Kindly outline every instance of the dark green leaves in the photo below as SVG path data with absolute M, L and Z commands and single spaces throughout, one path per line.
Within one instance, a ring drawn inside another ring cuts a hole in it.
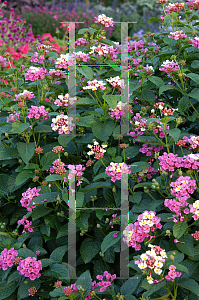
M 92 130 L 93 134 L 100 140 L 105 142 L 107 141 L 109 137 L 112 133 L 115 127 L 115 124 L 111 121 L 107 121 L 109 122 L 104 123 L 100 121 L 96 121 L 93 125 Z
M 91 238 L 86 238 L 82 243 L 80 249 L 80 253 L 83 260 L 86 263 L 90 262 L 99 252 L 100 250 L 100 245 L 98 241 Z
M 115 109 L 117 105 L 117 104 L 120 100 L 120 95 L 104 95 L 102 96 L 103 98 L 109 106 L 110 108 Z
M 188 227 L 187 223 L 183 222 L 177 222 L 179 223 L 175 223 L 173 227 L 173 233 L 175 238 L 179 239 L 186 231 Z
M 20 142 L 17 144 L 17 148 L 20 155 L 23 161 L 27 164 L 33 156 L 34 155 L 35 147 L 35 143 L 32 142 L 28 144 Z
M 101 250 L 103 253 L 109 248 L 115 244 L 120 240 L 120 232 L 119 232 L 117 237 L 114 237 L 113 234 L 116 233 L 117 233 L 117 231 L 113 231 L 109 233 L 104 239 L 101 245 Z

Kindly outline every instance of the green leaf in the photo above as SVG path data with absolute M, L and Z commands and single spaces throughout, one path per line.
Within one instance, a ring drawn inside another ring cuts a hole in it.
M 135 194 L 134 195 L 130 195 L 129 197 L 129 201 L 133 203 L 139 204 L 141 202 L 142 198 L 142 196 L 143 192 L 139 191 L 140 192 L 135 192 Z
M 199 75 L 194 73 L 188 73 L 190 74 L 186 74 L 186 77 L 190 78 L 192 80 L 198 84 L 199 84 Z
M 119 241 L 121 237 L 120 236 L 120 231 L 117 237 L 116 238 L 112 235 L 115 233 L 117 233 L 117 231 L 111 231 L 104 239 L 101 245 L 101 250 L 103 253 L 109 248 L 115 244 Z
M 43 125 L 39 125 L 35 127 L 34 128 L 34 132 L 37 133 L 35 132 L 39 133 L 40 132 L 41 133 L 52 132 L 52 127 L 48 125 L 42 124 Z
M 83 33 L 88 32 L 92 34 L 96 31 L 96 30 L 90 27 L 91 28 L 84 28 L 79 30 L 78 33 L 79 34 L 85 34 Z
M 192 60 L 191 67 L 195 69 L 199 68 L 199 60 L 194 60 L 193 62 Z
M 82 258 L 85 263 L 85 264 L 89 262 L 99 253 L 100 249 L 100 245 L 99 241 L 96 240 L 92 238 L 86 238 L 82 243 L 80 247 L 80 253 Z
M 199 100 L 199 93 L 198 95 L 199 91 L 199 88 L 196 88 L 192 89 L 191 93 L 190 93 L 186 95 L 197 100 L 198 102 Z
M 178 139 L 179 139 L 181 131 L 180 129 L 176 128 L 168 130 L 165 131 L 169 133 L 169 137 L 170 135 L 173 139 L 175 143 Z
M 31 257 L 37 257 L 35 253 L 31 250 L 25 247 L 26 248 L 22 248 L 18 250 L 18 256 L 22 257 L 24 259 L 30 256 Z
M 23 299 L 29 297 L 29 293 L 28 289 L 33 286 L 36 287 L 37 290 L 39 290 L 40 286 L 40 281 L 41 280 L 37 279 L 33 281 L 32 281 L 28 278 L 29 279 L 25 279 L 28 281 L 28 284 L 25 283 L 25 280 L 20 285 L 17 292 L 17 299 Z
M 85 193 L 92 190 L 100 188 L 100 189 L 103 188 L 111 188 L 111 184 L 108 182 L 97 182 L 95 183 L 91 183 L 90 186 L 87 186 L 81 190 L 83 191 L 81 192 Z
M 109 106 L 111 108 L 114 110 L 116 108 L 117 104 L 120 100 L 120 95 L 103 95 L 102 97 L 106 102 Z
M 60 288 L 55 288 L 54 290 L 49 293 L 51 297 L 55 297 L 62 296 L 64 295 L 64 291 Z M 66 297 L 63 298 L 66 299 Z
M 194 247 L 193 240 L 194 240 L 192 236 L 188 234 L 187 234 L 182 237 L 181 238 L 181 242 L 184 242 L 182 243 L 177 243 L 176 245 L 178 249 L 182 252 L 187 255 L 192 256 L 194 252 Z
M 173 234 L 175 238 L 179 239 L 186 231 L 188 227 L 187 223 L 183 222 L 177 222 L 179 223 L 175 223 L 173 227 Z
M 1 147 L 0 150 L 0 160 L 7 160 L 17 158 L 19 158 L 19 154 L 17 150 L 17 149 L 9 147 Z
M 150 81 L 156 85 L 156 86 L 160 88 L 160 87 L 164 85 L 164 81 L 158 77 L 156 76 L 149 76 L 148 79 Z
M 198 261 L 199 259 L 199 245 L 195 246 L 193 250 L 192 255 L 189 256 L 189 259 L 194 261 Z
M 84 193 L 82 192 L 77 192 L 76 195 L 76 208 L 82 208 L 84 201 Z
M 61 264 L 53 264 L 50 266 L 50 270 L 53 276 L 59 280 L 63 281 L 64 282 L 69 282 L 70 279 L 66 277 L 70 277 L 68 275 L 68 269 L 65 265 Z
M 117 47 L 115 43 L 113 41 L 105 39 L 101 39 L 100 42 L 101 43 L 107 44 L 114 47 L 116 50 Z
M 103 172 L 99 174 L 93 178 L 93 180 L 94 182 L 100 179 L 104 178 L 108 178 L 111 177 Z
M 86 98 L 80 98 L 74 103 L 77 105 L 93 105 L 97 104 L 97 101 L 92 100 L 94 99 Z
M 54 260 L 46 258 L 42 259 L 41 260 L 42 264 L 42 268 L 44 268 L 54 263 Z
M 137 162 L 133 162 L 130 169 L 131 171 L 131 173 L 136 173 L 141 171 L 149 167 L 150 166 L 147 162 L 139 161 Z
M 163 38 L 163 41 L 167 44 L 172 48 L 176 46 L 177 41 L 172 39 L 167 36 Z
M 31 163 L 27 164 L 24 168 L 24 170 L 27 169 L 31 170 L 30 169 L 36 170 L 34 169 L 39 169 L 39 165 L 34 163 Z
M 62 226 L 59 230 L 57 234 L 57 239 L 58 239 L 63 236 L 67 236 L 68 234 L 68 224 L 66 224 Z
M 42 224 L 40 228 L 40 232 L 44 235 L 48 236 L 49 238 L 50 234 L 50 227 L 48 225 L 44 224 Z
M 84 296 L 85 297 L 87 297 L 89 294 L 91 290 L 92 286 L 92 279 L 90 273 L 90 272 L 88 269 L 87 271 L 80 275 L 81 276 L 77 279 L 76 284 L 76 286 L 81 285 L 83 285 L 81 286 L 85 289 Z
M 51 57 L 58 58 L 59 56 L 60 55 L 56 52 L 51 52 L 47 53 L 46 57 Z
M 42 156 L 41 160 L 42 170 L 45 170 L 50 169 L 48 168 L 52 165 L 53 161 L 57 159 L 57 154 L 52 152 L 53 151 L 51 151 L 46 153 Z
M 17 282 L 10 281 L 12 282 L 8 283 L 0 283 L 0 300 L 4 300 L 12 294 L 15 290 L 17 286 Z
M 47 192 L 49 193 L 41 194 L 41 195 L 34 198 L 31 202 L 29 206 L 29 207 L 33 205 L 33 201 L 36 204 L 41 204 L 42 202 L 42 200 L 46 199 L 47 201 L 45 202 L 51 202 L 55 201 L 54 198 L 56 198 L 58 196 L 58 192 Z
M 17 144 L 17 148 L 20 155 L 23 161 L 27 164 L 28 164 L 28 163 L 33 156 L 35 151 L 35 143 L 33 142 L 28 144 L 20 142 Z
M 25 170 L 23 171 L 17 175 L 15 183 L 16 186 L 19 186 L 23 184 L 28 180 L 31 178 L 33 178 L 35 174 L 31 171 L 27 170 Z
M 190 291 L 198 296 L 199 296 L 199 286 L 198 284 L 195 280 L 191 279 L 179 279 L 178 284 L 180 286 Z
M 97 138 L 102 141 L 106 142 L 107 141 L 109 137 L 112 133 L 115 127 L 115 126 L 114 122 L 110 121 L 104 123 L 100 121 L 97 121 L 93 124 L 92 131 L 96 138 Z
M 60 136 L 59 134 L 58 140 L 59 144 L 64 147 L 66 147 L 69 142 L 75 137 L 71 135 L 61 134 Z
M 129 159 L 135 157 L 139 152 L 140 147 L 138 146 L 132 146 L 125 149 L 125 157 L 127 160 L 129 156 Z M 123 152 L 122 150 L 121 156 L 124 157 Z
M 188 96 L 184 96 L 179 100 L 178 107 L 179 111 L 181 112 L 185 112 L 187 109 L 189 105 L 189 97 Z
M 159 90 L 159 96 L 165 91 L 175 89 L 173 86 L 169 85 L 164 85 L 160 87 Z
M 90 214 L 85 212 L 79 216 L 76 220 L 76 226 L 80 228 L 83 228 L 84 230 L 88 230 L 88 220 L 90 216 Z
M 143 293 L 143 297 L 147 297 L 151 295 L 155 292 L 157 291 L 166 285 L 166 281 L 164 278 L 164 280 L 156 284 L 154 284 L 151 286 L 150 284 L 146 285 L 142 284 L 142 287 L 146 288 L 147 285 L 147 289 L 149 289 L 148 291 Z
M 23 132 L 27 129 L 29 128 L 30 124 L 31 123 L 23 123 L 19 121 L 20 122 L 15 121 L 12 125 L 13 126 L 13 130 L 12 128 L 10 132 L 12 134 L 19 134 Z
M 44 179 L 48 182 L 50 182 L 54 181 L 59 180 L 63 181 L 63 179 L 61 175 L 53 174 L 49 175 Z
M 87 66 L 80 67 L 76 66 L 76 70 L 88 79 L 91 80 L 93 79 L 94 73 L 91 67 L 85 67 Z
M 144 101 L 150 102 L 154 102 L 155 100 L 155 96 L 154 92 L 153 92 L 150 90 L 146 90 L 142 92 L 139 96 L 140 99 Z
M 51 259 L 55 261 L 57 263 L 61 263 L 63 258 L 63 257 L 68 250 L 68 246 L 66 245 L 62 246 L 57 248 L 51 253 L 50 258 Z
M 31 216 L 33 221 L 46 215 L 52 211 L 54 209 L 49 208 L 45 206 L 41 206 L 37 207 L 32 211 Z
M 122 295 L 130 295 L 136 292 L 137 289 L 139 285 L 142 278 L 142 275 L 137 275 L 125 281 L 123 285 L 121 287 L 120 291 Z M 126 297 L 125 298 L 126 300 Z
M 0 194 L 5 195 L 8 193 L 8 184 L 9 176 L 6 174 L 0 174 Z

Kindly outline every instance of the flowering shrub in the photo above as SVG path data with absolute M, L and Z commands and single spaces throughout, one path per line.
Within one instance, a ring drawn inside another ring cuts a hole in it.
M 128 55 L 128 79 L 120 71 L 122 45 L 105 38 L 104 27 L 114 25 L 109 17 L 97 17 L 94 26 L 76 32 L 75 49 L 87 55 L 77 57 L 73 52 L 62 54 L 40 41 L 35 46 L 36 50 L 29 53 L 30 59 L 18 58 L 19 68 L 6 68 L 6 60 L 1 58 L 0 111 L 1 124 L 0 157 L 1 168 L 0 193 L 1 197 L 0 250 L 1 283 L 0 298 L 24 299 L 32 296 L 36 299 L 100 299 L 155 299 L 197 299 L 199 294 L 198 273 L 199 208 L 198 197 L 199 144 L 198 127 L 198 48 L 190 39 L 197 36 L 198 8 L 191 0 L 183 6 L 178 3 L 171 5 L 166 0 L 158 2 L 165 7 L 165 13 L 159 20 L 166 31 L 155 34 L 148 33 L 143 40 L 126 40 L 126 51 Z M 75 96 L 70 82 L 71 70 L 75 67 L 75 83 L 76 91 Z M 188 37 L 173 39 L 175 31 L 177 37 L 180 30 Z M 124 248 L 126 257 L 120 257 L 120 252 Z M 77 256 L 76 264 L 71 259 L 72 255 Z M 185 16 L 186 22 L 181 22 L 180 15 Z M 125 103 L 127 89 L 130 98 Z M 71 238 L 76 239 L 76 245 L 71 243 Z

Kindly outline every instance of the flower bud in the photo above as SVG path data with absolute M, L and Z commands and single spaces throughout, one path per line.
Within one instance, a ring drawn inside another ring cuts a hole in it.
M 100 224 L 97 224 L 97 228 L 100 228 L 101 227 Z
M 116 190 L 115 185 L 112 190 L 115 194 Z
M 5 133 L 5 137 L 8 138 L 9 137 L 8 133 Z
M 67 157 L 68 156 L 68 152 L 65 152 L 64 155 L 65 156 Z

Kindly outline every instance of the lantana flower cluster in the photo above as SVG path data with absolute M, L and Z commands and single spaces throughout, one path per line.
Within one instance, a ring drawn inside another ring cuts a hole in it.
M 97 23 L 105 26 L 106 27 L 112 27 L 114 26 L 114 22 L 113 22 L 112 18 L 107 17 L 105 14 L 100 14 L 102 15 L 98 15 L 98 17 L 95 17 L 95 23 Z
M 102 144 L 101 147 L 97 141 L 94 141 L 94 145 L 92 145 L 88 144 L 87 147 L 91 149 L 89 152 L 86 153 L 90 156 L 91 155 L 95 155 L 94 158 L 100 160 L 98 159 L 103 158 L 104 154 L 107 151 L 103 148 L 105 148 L 109 145 Z
M 34 81 L 40 79 L 44 79 L 46 75 L 49 72 L 46 69 L 38 67 L 31 66 L 30 68 L 26 69 L 25 77 L 25 81 L 26 80 Z
M 59 58 L 56 59 L 55 63 L 55 67 L 59 68 L 68 69 L 68 67 L 73 65 L 75 64 L 75 60 L 74 55 L 70 55 L 69 53 L 65 54 L 61 54 Z
M 20 261 L 18 266 L 17 269 L 18 270 L 20 275 L 24 275 L 26 277 L 30 278 L 30 280 L 35 280 L 35 279 L 40 277 L 42 275 L 39 273 L 41 269 L 42 271 L 42 263 L 39 259 L 37 262 L 37 259 L 35 257 L 31 258 L 32 257 L 28 257 L 25 259 Z
M 177 63 L 172 60 L 172 61 L 167 60 L 163 62 L 162 67 L 163 68 L 159 68 L 159 70 L 165 72 L 168 76 L 169 77 L 170 77 L 174 75 L 173 71 L 174 72 L 179 70 L 179 66 L 178 63 Z
M 144 154 L 146 154 L 146 156 L 150 156 L 150 157 L 156 152 L 160 152 L 163 148 L 163 146 L 153 146 L 148 144 L 144 144 L 143 143 L 142 148 L 139 149 L 140 152 Z
M 110 177 L 111 175 L 111 181 L 114 182 L 117 180 L 121 180 L 122 173 L 123 174 L 130 174 L 131 172 L 132 171 L 128 169 L 131 167 L 124 163 L 117 163 L 111 162 L 109 166 L 107 168 L 106 166 L 105 174 L 109 175 Z
M 165 8 L 165 12 L 168 14 L 172 13 L 173 12 L 179 12 L 182 8 L 183 10 L 184 5 L 185 5 L 184 3 L 180 3 L 176 2 L 177 3 L 169 3 L 169 5 Z
M 132 179 L 136 182 L 146 181 L 146 179 L 151 179 L 153 175 L 155 175 L 160 171 L 156 171 L 153 167 L 150 166 L 146 168 L 139 172 L 132 174 Z
M 36 206 L 40 204 L 34 205 L 35 204 L 33 201 L 33 206 L 32 204 L 29 208 L 29 205 L 33 199 L 40 195 L 39 193 L 41 189 L 42 188 L 38 188 L 38 190 L 35 186 L 33 189 L 29 188 L 25 191 L 27 192 L 22 193 L 22 197 L 20 201 L 20 202 L 22 206 L 22 207 L 26 207 L 27 209 L 27 211 L 32 211 L 32 209 L 36 207 Z
M 33 228 L 35 227 L 32 226 L 32 222 L 27 220 L 27 218 L 25 215 L 20 221 L 19 219 L 17 223 L 20 225 L 24 225 L 24 229 L 23 229 L 22 233 L 26 234 L 28 229 L 29 232 L 33 232 Z
M 105 80 L 109 82 L 109 84 L 110 84 L 114 87 L 119 89 L 123 89 L 125 88 L 124 84 L 124 80 L 122 78 L 121 80 L 119 76 L 115 76 L 117 77 L 112 77 L 108 79 Z
M 194 215 L 192 216 L 194 220 L 198 220 L 199 218 L 199 200 L 196 200 L 193 204 L 189 204 L 190 212 L 191 213 Z
M 104 292 L 107 288 L 109 286 L 111 286 L 112 282 L 116 277 L 116 274 L 112 275 L 109 273 L 107 272 L 109 271 L 106 271 L 102 274 L 104 275 L 97 275 L 96 278 L 101 281 L 96 284 L 100 287 L 98 291 L 100 292 Z M 106 277 L 106 280 L 104 280 L 104 277 Z
M 91 90 L 93 91 L 102 90 L 106 89 L 105 84 L 103 81 L 99 81 L 95 79 L 96 80 L 90 81 L 87 82 L 88 85 L 82 88 L 85 90 Z
M 174 40 L 177 40 L 182 39 L 187 37 L 188 36 L 184 33 L 183 32 L 181 29 L 180 31 L 170 32 L 170 35 L 168 37 Z
M 36 97 L 35 96 L 33 93 L 26 90 L 25 89 L 22 93 L 16 94 L 15 95 L 15 99 L 12 100 L 17 101 L 25 101 L 29 100 Z
M 68 93 L 64 95 L 58 95 L 58 97 L 56 98 L 59 98 L 55 100 L 54 104 L 61 107 L 69 107 L 67 106 L 72 105 L 77 101 L 76 97 L 70 98 L 69 100 L 69 95 Z
M 130 104 L 126 103 L 124 103 L 120 101 L 117 105 L 115 109 L 110 108 L 108 109 L 112 112 L 109 112 L 109 115 L 112 117 L 116 117 L 114 118 L 119 119 L 128 112 L 130 111 L 132 114 L 132 106 Z
M 166 280 L 169 281 L 174 282 L 175 278 L 179 277 L 183 274 L 180 272 L 176 272 L 176 267 L 174 265 L 170 265 L 169 267 L 169 271 L 167 275 L 165 277 Z
M 53 77 L 60 78 L 58 79 L 63 79 L 67 78 L 66 73 L 65 75 L 64 71 L 60 70 L 52 69 L 49 70 L 49 75 Z
M 150 235 L 150 233 L 155 231 L 155 228 L 161 229 L 162 227 L 161 223 L 161 218 L 156 216 L 156 212 L 152 211 L 147 211 L 147 210 L 138 216 L 136 223 L 131 223 L 127 226 L 123 232 L 124 237 L 123 238 L 123 242 L 127 244 L 128 246 L 134 248 L 138 252 L 141 248 L 141 244 L 145 239 L 146 238 L 150 237 L 149 241 L 153 236 Z
M 65 163 L 62 162 L 58 159 L 56 160 L 52 163 L 53 165 L 54 166 L 49 169 L 50 174 L 54 174 L 61 175 L 65 173 L 66 171 L 65 166 L 64 168 L 65 164 Z
M 77 185 L 78 186 L 83 182 L 83 178 L 82 177 L 84 169 L 85 171 L 85 166 L 84 168 L 81 164 L 74 166 L 76 165 L 70 165 L 69 163 L 68 168 L 69 170 L 70 168 L 71 172 L 72 173 L 68 174 L 68 179 L 73 179 L 71 178 L 77 177 L 78 180 Z
M 186 208 L 183 210 L 184 214 L 189 214 L 189 209 L 185 207 L 189 204 L 186 200 L 190 198 L 190 194 L 193 194 L 196 189 L 196 184 L 195 180 L 191 180 L 189 176 L 180 176 L 175 182 L 171 182 L 170 186 L 172 187 L 170 193 L 176 197 L 178 199 L 165 199 L 164 204 L 167 207 L 173 212 L 175 213 L 172 218 L 175 223 L 179 222 L 178 221 L 175 217 L 179 217 L 179 220 L 182 221 L 184 220 L 184 216 L 182 216 L 182 208 Z
M 190 137 L 188 137 L 184 136 L 182 140 L 181 139 L 176 142 L 177 145 L 181 147 L 183 146 L 184 147 L 188 147 L 188 149 L 194 151 L 198 150 L 199 146 L 199 136 L 190 135 Z
M 157 283 L 164 279 L 161 279 L 159 280 L 153 279 L 152 275 L 152 271 L 153 272 L 158 275 L 162 275 L 160 274 L 164 271 L 162 269 L 165 263 L 165 258 L 167 258 L 167 256 L 165 250 L 158 246 L 155 246 L 150 244 L 147 246 L 151 248 L 151 250 L 147 251 L 140 256 L 140 259 L 136 260 L 135 261 L 135 262 L 141 270 L 147 270 L 149 275 L 148 277 L 147 275 L 147 280 L 149 284 Z
M 51 126 L 53 131 L 58 131 L 59 134 L 64 134 L 62 133 L 68 134 L 74 129 L 72 128 L 76 125 L 73 123 L 72 122 L 73 118 L 63 114 L 61 114 L 57 116 L 58 117 L 52 119 L 52 122 Z
M 10 113 L 8 117 L 7 115 L 7 119 L 6 121 L 8 124 L 11 120 L 11 122 L 16 122 L 14 121 L 19 120 L 20 114 L 20 112 L 13 111 L 13 112 L 11 115 Z
M 45 110 L 45 106 L 41 105 L 43 106 L 35 106 L 31 105 L 31 108 L 26 109 L 29 111 L 28 118 L 31 119 L 35 119 L 46 120 L 51 116 L 48 116 L 48 112 L 49 111 Z
M 3 251 L 1 251 L 0 258 L 0 269 L 2 269 L 4 271 L 8 269 L 8 267 L 12 267 L 14 264 L 15 259 L 18 255 L 18 254 L 17 250 L 14 250 L 14 248 L 12 248 L 8 250 L 7 251 L 7 247 L 6 249 L 5 247 Z

